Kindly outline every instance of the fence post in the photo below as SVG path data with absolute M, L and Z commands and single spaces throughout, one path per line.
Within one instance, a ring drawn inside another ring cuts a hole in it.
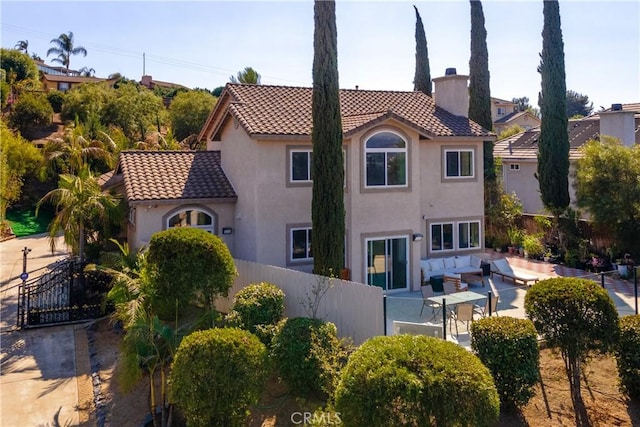
M 492 291 L 488 291 L 488 305 L 489 317 L 491 317 L 492 313 Z
M 443 327 L 443 338 L 446 342 L 446 335 L 447 337 L 446 328 L 447 319 L 446 312 L 447 314 L 446 307 L 446 298 L 443 297 L 442 306 Z
M 605 286 L 604 272 L 602 272 L 600 273 L 601 279 L 601 285 L 604 290 Z
M 387 336 L 387 295 L 385 294 L 383 294 L 383 308 L 384 332 L 384 336 Z

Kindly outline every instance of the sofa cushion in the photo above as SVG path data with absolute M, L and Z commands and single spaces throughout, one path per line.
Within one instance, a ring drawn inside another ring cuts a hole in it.
M 444 268 L 446 269 L 450 269 L 455 268 L 455 258 L 453 257 L 446 257 L 448 258 L 444 258 Z
M 455 267 L 459 268 L 460 267 L 466 267 L 471 265 L 471 263 L 470 256 L 459 256 L 455 258 Z
M 431 266 L 429 260 L 420 260 L 420 264 L 422 269 L 425 274 L 431 271 Z
M 435 258 L 437 259 L 432 259 L 428 262 L 430 262 L 431 270 L 435 271 L 438 270 L 444 270 L 444 262 L 442 258 Z
M 482 260 L 480 257 L 471 255 L 473 256 L 470 256 L 470 265 L 475 268 L 478 269 L 482 268 L 481 267 Z

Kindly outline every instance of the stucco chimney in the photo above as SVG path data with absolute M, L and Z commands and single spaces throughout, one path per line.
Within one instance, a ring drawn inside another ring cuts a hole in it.
M 633 146 L 635 143 L 635 112 L 633 111 L 624 110 L 622 104 L 612 104 L 611 110 L 599 113 L 600 123 L 600 135 L 605 135 L 612 136 L 621 140 L 624 145 L 629 146 Z
M 447 68 L 444 77 L 433 78 L 434 86 L 434 98 L 436 105 L 448 111 L 453 114 L 460 116 L 468 117 L 469 102 L 468 81 L 468 76 L 464 75 L 457 75 L 455 68 Z

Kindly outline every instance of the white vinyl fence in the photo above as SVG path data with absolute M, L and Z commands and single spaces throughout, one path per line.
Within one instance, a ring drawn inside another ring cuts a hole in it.
M 339 279 L 329 279 L 321 276 L 283 268 L 236 259 L 234 259 L 238 274 L 227 298 L 217 298 L 216 303 L 216 310 L 226 313 L 229 311 L 235 295 L 239 290 L 252 283 L 269 282 L 282 289 L 285 294 L 285 316 L 290 318 L 297 317 L 312 317 L 309 307 L 309 302 L 314 300 L 314 288 L 330 286 L 320 300 L 316 313 L 316 317 L 336 324 L 339 337 L 350 337 L 357 346 L 370 337 L 384 335 L 383 292 L 381 288 Z

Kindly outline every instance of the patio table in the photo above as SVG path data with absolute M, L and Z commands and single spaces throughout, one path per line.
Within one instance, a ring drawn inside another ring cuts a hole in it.
M 438 304 L 442 304 L 444 300 L 447 305 L 454 306 L 461 303 L 465 303 L 479 301 L 487 299 L 487 295 L 479 293 L 472 291 L 462 291 L 449 294 L 438 295 L 426 298 L 427 300 Z M 435 320 L 437 315 L 435 313 L 431 319 L 431 320 Z

